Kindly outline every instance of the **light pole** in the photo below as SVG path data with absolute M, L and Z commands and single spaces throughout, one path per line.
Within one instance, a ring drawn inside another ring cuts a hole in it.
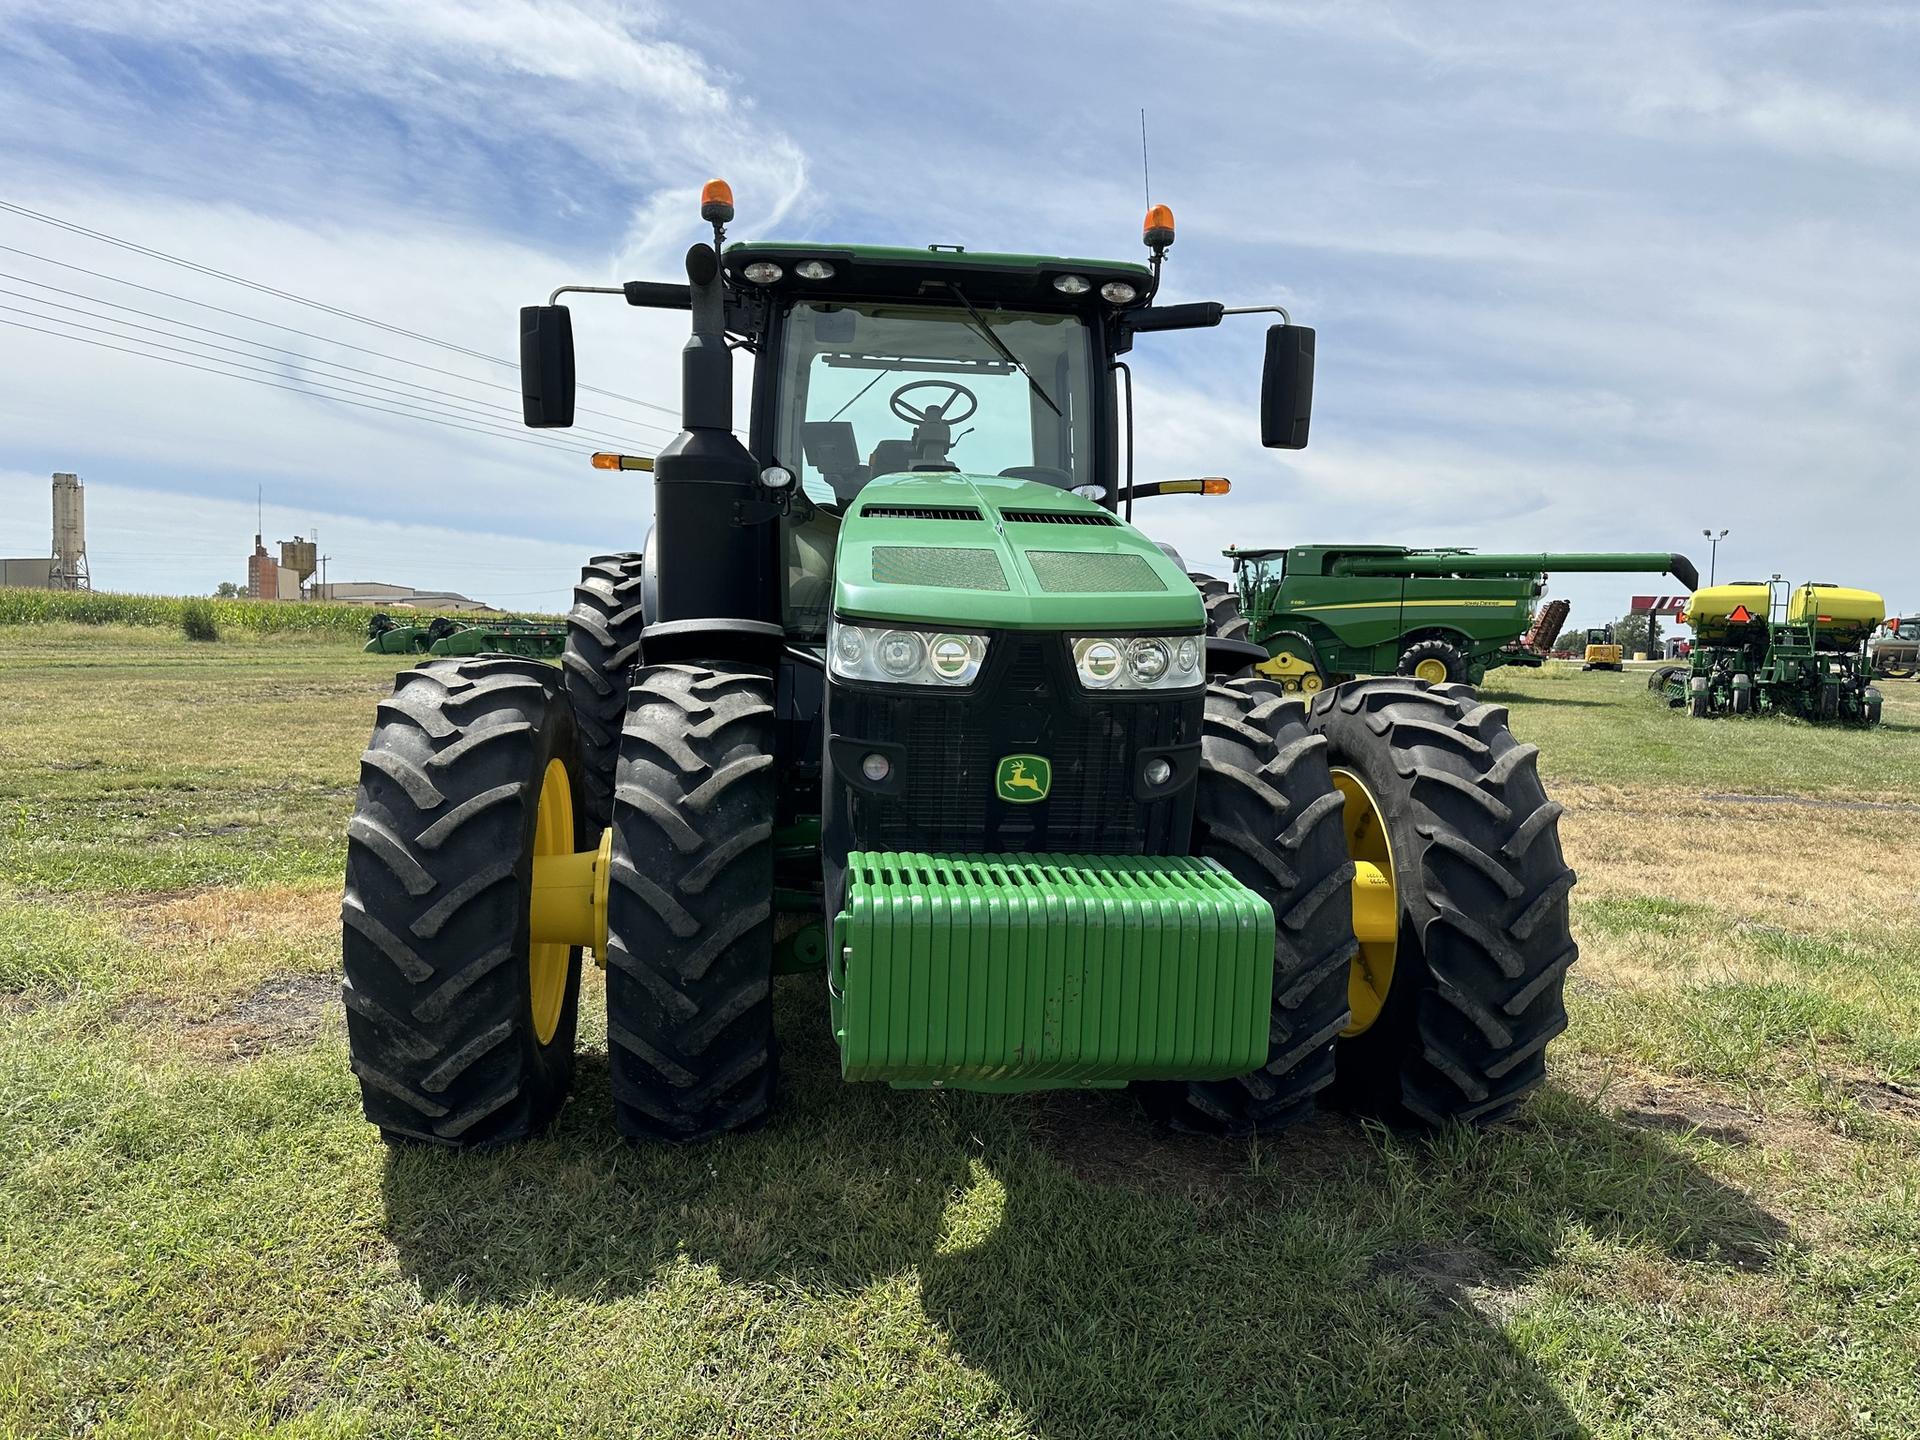
M 1710 529 L 1703 529 L 1703 535 L 1710 540 L 1710 566 L 1709 585 L 1713 585 L 1716 572 L 1717 556 L 1717 545 L 1731 532 L 1724 527 L 1716 534 Z

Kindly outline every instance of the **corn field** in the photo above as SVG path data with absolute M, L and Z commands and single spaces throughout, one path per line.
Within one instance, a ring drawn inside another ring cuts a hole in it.
M 0 587 L 0 625 L 27 625 L 53 623 L 112 624 L 181 630 L 187 603 L 209 607 L 220 633 L 301 634 L 363 640 L 371 611 L 367 607 L 336 604 L 122 594 L 98 591 L 54 591 L 34 588 Z

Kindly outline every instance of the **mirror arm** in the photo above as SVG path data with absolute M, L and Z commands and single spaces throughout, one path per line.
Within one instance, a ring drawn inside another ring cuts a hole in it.
M 560 296 L 571 293 L 623 296 L 630 305 L 654 308 L 688 310 L 692 304 L 688 286 L 659 282 L 631 281 L 619 286 L 562 285 L 553 291 L 548 300 L 549 306 L 557 304 Z
M 549 306 L 558 305 L 560 295 L 572 293 L 599 294 L 625 294 L 621 287 L 601 287 L 578 285 L 564 285 L 552 290 L 547 303 Z
M 1238 307 L 1223 308 L 1222 315 L 1263 314 L 1268 313 L 1277 314 L 1281 317 L 1282 323 L 1291 326 L 1292 322 L 1289 313 L 1284 307 L 1277 305 Z

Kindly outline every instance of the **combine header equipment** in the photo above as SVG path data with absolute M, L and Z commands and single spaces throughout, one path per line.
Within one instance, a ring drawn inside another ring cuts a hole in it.
M 1884 601 L 1875 593 L 1825 584 L 1790 585 L 1776 577 L 1769 582 L 1744 581 L 1697 590 L 1684 618 L 1696 636 L 1686 667 L 1663 667 L 1664 692 L 1672 705 L 1685 706 L 1694 718 L 1722 714 L 1787 714 L 1814 721 L 1878 724 L 1883 700 L 1875 686 L 1866 642 L 1884 616 Z
M 1365 674 L 1400 674 L 1430 681 L 1479 684 L 1488 670 L 1501 665 L 1540 666 L 1568 611 L 1560 599 L 1535 608 L 1550 571 L 1673 574 L 1692 588 L 1699 576 L 1686 556 L 1659 552 L 1479 554 L 1463 549 L 1411 549 L 1393 546 L 1301 546 L 1288 549 L 1229 549 L 1236 585 L 1193 575 L 1207 598 L 1210 634 L 1251 639 L 1270 653 L 1258 669 L 1291 689 L 1313 694 L 1328 684 Z
M 612 1104 L 626 1136 L 686 1141 L 755 1125 L 775 1102 L 774 976 L 819 970 L 845 1079 L 1003 1091 L 1128 1084 L 1169 1124 L 1239 1134 L 1276 1129 L 1309 1111 L 1318 1093 L 1402 1122 L 1487 1121 L 1508 1111 L 1540 1081 L 1573 958 L 1557 814 L 1503 712 L 1460 686 L 1393 677 L 1328 688 L 1307 708 L 1249 669 L 1267 649 L 1206 631 L 1203 601 L 1180 562 L 1126 519 L 1137 498 L 1225 489 L 1218 477 L 1134 484 L 1123 358 L 1139 337 L 1270 311 L 1259 405 L 1265 445 L 1306 445 L 1315 336 L 1272 307 L 1153 303 L 1174 219 L 1162 205 L 1147 214 L 1148 265 L 1031 255 L 723 240 L 733 198 L 719 181 L 702 195 L 714 239 L 687 252 L 685 283 L 569 288 L 690 315 L 679 435 L 652 460 L 654 527 L 640 548 L 598 556 L 583 573 L 561 668 L 510 657 L 431 661 L 401 674 L 365 753 L 348 846 L 344 950 L 348 1036 L 368 1118 L 392 1139 L 466 1148 L 527 1138 L 554 1118 L 570 1088 L 583 954 L 605 967 Z M 573 418 L 572 314 L 555 302 L 521 311 L 521 369 L 527 423 L 563 427 Z M 746 443 L 734 432 L 732 364 L 755 357 Z
M 398 622 L 382 611 L 370 619 L 364 652 L 393 654 L 420 653 L 441 656 L 476 656 L 482 654 L 509 654 L 548 659 L 561 658 L 569 632 L 559 623 L 512 619 L 461 621 L 445 617 Z

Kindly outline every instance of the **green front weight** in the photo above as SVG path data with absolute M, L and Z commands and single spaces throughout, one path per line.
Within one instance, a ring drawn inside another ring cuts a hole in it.
M 1256 1070 L 1267 1060 L 1274 959 L 1274 921 L 1269 905 L 1210 859 L 1183 857 L 941 855 L 857 852 L 849 856 L 846 905 L 836 922 L 828 977 L 845 1078 L 1005 1090 L 1120 1084 L 1134 1079 L 1222 1079 Z

